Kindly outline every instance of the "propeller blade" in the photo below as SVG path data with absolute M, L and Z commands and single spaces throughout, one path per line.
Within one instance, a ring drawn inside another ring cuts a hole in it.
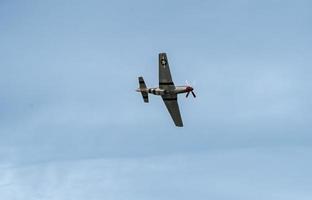
M 187 86 L 190 86 L 189 82 L 186 80 L 185 82 Z
M 193 91 L 191 92 L 194 98 L 196 98 L 196 96 L 194 92 Z
M 186 95 L 186 98 L 189 96 L 190 92 L 189 91 Z

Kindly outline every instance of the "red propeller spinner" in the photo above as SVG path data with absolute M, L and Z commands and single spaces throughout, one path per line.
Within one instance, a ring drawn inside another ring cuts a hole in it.
M 196 97 L 196 96 L 194 92 L 192 91 L 194 90 L 191 86 L 187 86 L 186 89 L 187 94 L 186 95 L 186 99 L 188 97 L 191 92 L 192 94 L 195 99 Z

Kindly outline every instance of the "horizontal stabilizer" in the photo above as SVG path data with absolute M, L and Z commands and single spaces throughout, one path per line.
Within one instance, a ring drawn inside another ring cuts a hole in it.
M 144 102 L 147 103 L 149 102 L 147 88 L 144 80 L 143 77 L 139 77 L 138 80 L 139 78 L 139 83 L 140 91 L 142 95 Z

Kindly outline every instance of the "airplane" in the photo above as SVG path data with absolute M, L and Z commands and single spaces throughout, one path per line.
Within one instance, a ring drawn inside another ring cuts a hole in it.
M 147 88 L 144 80 L 142 76 L 138 77 L 139 83 L 139 87 L 136 91 L 141 93 L 145 103 L 149 102 L 148 94 L 158 95 L 161 96 L 174 122 L 177 127 L 183 127 L 183 124 L 179 108 L 178 101 L 178 94 L 186 93 L 187 98 L 191 92 L 194 98 L 196 98 L 193 87 L 189 86 L 190 85 L 184 86 L 175 86 L 171 76 L 169 65 L 166 53 L 159 53 L 159 87 L 151 88 Z

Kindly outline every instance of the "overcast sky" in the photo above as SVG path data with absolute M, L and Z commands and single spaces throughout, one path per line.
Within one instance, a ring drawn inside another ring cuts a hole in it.
M 43 1 L 0 0 L 0 198 L 8 200 L 41 199 L 74 200 L 85 199 L 128 200 L 149 199 L 266 199 L 312 199 L 312 138 L 311 134 L 312 108 L 312 63 L 311 59 L 312 47 L 312 3 L 307 0 L 292 1 L 272 0 L 224 0 L 160 1 L 142 0 L 125 1 L 119 0 L 64 1 L 60 0 Z M 193 82 L 197 98 L 179 96 L 180 108 L 185 127 L 175 128 L 161 98 L 150 95 L 150 104 L 144 104 L 141 95 L 133 91 L 138 87 L 137 76 L 143 76 L 148 86 L 155 87 L 158 83 L 158 56 L 159 52 L 167 52 L 173 78 L 177 85 L 184 85 L 186 80 Z

